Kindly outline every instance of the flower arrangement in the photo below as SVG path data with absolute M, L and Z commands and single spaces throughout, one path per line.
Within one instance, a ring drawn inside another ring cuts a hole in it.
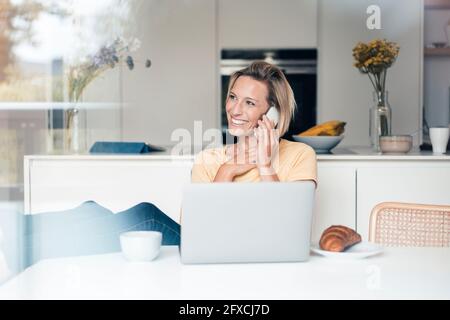
M 387 136 L 391 135 L 391 124 L 392 113 L 391 108 L 387 100 L 387 92 L 385 91 L 387 70 L 394 64 L 398 56 L 400 48 L 395 42 L 389 42 L 385 39 L 375 39 L 366 44 L 359 42 L 353 49 L 353 56 L 355 60 L 354 66 L 363 74 L 367 74 L 375 90 L 376 104 L 370 109 L 370 128 L 371 144 L 375 151 L 380 151 L 379 140 L 379 136 Z
M 109 69 L 113 69 L 118 65 L 125 62 L 129 69 L 129 70 L 133 70 L 135 66 L 133 57 L 130 54 L 140 48 L 140 42 L 137 38 L 130 41 L 126 41 L 122 38 L 118 38 L 110 44 L 103 46 L 95 55 L 89 56 L 80 63 L 69 67 L 67 76 L 68 82 L 68 87 L 69 101 L 74 102 L 79 101 L 85 88 L 95 79 Z M 148 58 L 145 63 L 146 68 L 150 68 L 151 62 Z
M 73 103 L 79 102 L 86 87 L 99 76 L 108 70 L 112 69 L 124 62 L 130 71 L 135 68 L 135 59 L 130 55 L 140 47 L 140 42 L 137 38 L 127 41 L 122 38 L 118 38 L 111 43 L 101 47 L 95 55 L 88 56 L 78 64 L 69 66 L 67 73 L 68 95 L 69 101 Z M 67 150 L 77 152 L 81 151 L 85 146 L 85 142 L 81 135 L 79 124 L 79 115 L 80 111 L 76 105 L 66 111 L 65 120 L 66 138 L 65 144 Z M 145 68 L 151 68 L 151 62 L 148 58 L 145 62 Z
M 359 42 L 353 49 L 353 56 L 355 60 L 354 66 L 359 69 L 360 72 L 368 75 L 373 86 L 378 95 L 382 94 L 385 90 L 387 69 L 391 67 L 398 57 L 400 47 L 394 42 L 389 42 L 385 39 L 375 39 L 366 44 Z

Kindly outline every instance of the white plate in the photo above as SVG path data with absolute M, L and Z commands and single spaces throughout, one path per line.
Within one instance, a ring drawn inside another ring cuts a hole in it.
M 360 259 L 379 254 L 383 251 L 383 247 L 377 244 L 369 242 L 363 241 L 351 247 L 343 252 L 335 252 L 327 251 L 320 249 L 319 244 L 313 244 L 311 247 L 311 251 L 318 254 L 329 258 L 348 259 Z

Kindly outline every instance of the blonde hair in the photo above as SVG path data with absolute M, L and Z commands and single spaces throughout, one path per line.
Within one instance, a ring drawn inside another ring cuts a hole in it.
M 256 61 L 246 68 L 235 72 L 230 77 L 230 79 L 227 96 L 227 101 L 229 98 L 230 92 L 238 78 L 242 76 L 247 76 L 252 78 L 252 79 L 266 83 L 268 88 L 268 94 L 267 101 L 269 106 L 275 106 L 280 114 L 280 120 L 278 126 L 280 136 L 282 136 L 288 131 L 290 123 L 294 116 L 296 109 L 296 103 L 292 88 L 281 70 L 274 65 L 263 61 Z

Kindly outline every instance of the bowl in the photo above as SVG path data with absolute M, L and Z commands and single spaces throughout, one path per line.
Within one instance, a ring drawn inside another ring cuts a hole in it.
M 380 136 L 380 149 L 382 153 L 399 154 L 403 154 L 407 153 L 411 151 L 412 145 L 413 140 L 411 135 L 399 135 L 395 136 Z
M 434 42 L 431 44 L 435 47 L 433 48 L 443 48 L 447 46 L 447 43 L 445 42 Z
M 315 152 L 319 154 L 328 153 L 340 143 L 343 139 L 345 135 L 335 136 L 305 136 L 293 135 L 293 139 L 298 142 L 304 143 L 312 147 L 315 151 Z
M 129 261 L 141 262 L 150 261 L 154 260 L 159 254 L 162 241 L 162 233 L 154 231 L 134 231 L 130 232 L 125 232 L 120 235 L 120 241 L 122 252 L 125 258 Z

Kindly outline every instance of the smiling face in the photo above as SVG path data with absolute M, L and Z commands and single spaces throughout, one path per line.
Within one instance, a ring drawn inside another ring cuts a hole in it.
M 258 120 L 260 120 L 269 107 L 267 100 L 269 92 L 266 84 L 263 82 L 255 80 L 247 76 L 241 76 L 236 81 L 227 98 L 226 109 L 228 124 L 228 128 L 231 135 L 238 136 L 246 135 L 254 128 L 258 126 Z

